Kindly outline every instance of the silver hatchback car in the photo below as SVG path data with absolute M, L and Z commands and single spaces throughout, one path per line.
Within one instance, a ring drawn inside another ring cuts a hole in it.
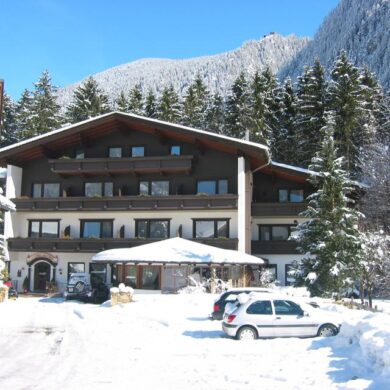
M 275 337 L 307 337 L 320 336 L 327 337 L 336 335 L 339 331 L 341 324 L 329 315 L 314 311 L 310 314 L 302 309 L 300 305 L 287 297 L 252 296 L 246 302 L 241 304 L 231 313 L 225 315 L 222 325 L 223 330 L 227 335 L 241 340 L 248 339 L 256 339 L 260 337 L 270 338 Z

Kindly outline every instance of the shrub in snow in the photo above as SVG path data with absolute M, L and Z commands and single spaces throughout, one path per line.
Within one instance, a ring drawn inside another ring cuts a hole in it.
M 133 298 L 134 292 L 133 288 L 126 286 L 122 283 L 117 287 L 114 287 L 110 289 L 111 299 L 111 305 L 113 306 L 119 304 L 123 304 L 132 302 Z

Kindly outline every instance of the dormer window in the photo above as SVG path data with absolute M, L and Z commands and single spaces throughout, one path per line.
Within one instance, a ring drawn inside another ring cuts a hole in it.
M 145 149 L 144 146 L 133 146 L 131 149 L 131 157 L 144 157 L 145 153 Z

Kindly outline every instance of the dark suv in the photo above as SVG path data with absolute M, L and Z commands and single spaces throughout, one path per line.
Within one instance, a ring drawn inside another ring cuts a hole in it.
M 222 320 L 225 309 L 226 303 L 236 303 L 238 294 L 244 293 L 248 294 L 252 292 L 265 293 L 270 293 L 274 292 L 270 289 L 264 288 L 247 287 L 249 288 L 235 288 L 228 290 L 220 295 L 220 296 L 215 302 L 213 307 L 213 311 L 210 316 L 210 319 L 215 320 Z
M 107 300 L 109 296 L 109 290 L 107 286 L 100 279 L 96 279 L 91 282 L 90 274 L 85 273 L 72 273 L 69 278 L 69 279 L 64 296 L 66 300 L 71 299 L 76 299 L 84 301 L 84 302 L 101 303 Z

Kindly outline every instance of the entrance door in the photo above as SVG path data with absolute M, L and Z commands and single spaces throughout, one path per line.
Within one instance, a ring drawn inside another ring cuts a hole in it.
M 140 287 L 143 289 L 157 290 L 160 289 L 160 273 L 161 267 L 159 266 L 141 266 L 141 270 L 142 276 L 141 280 L 142 284 Z
M 50 266 L 48 263 L 44 262 L 40 262 L 35 265 L 34 270 L 34 291 L 46 291 L 46 282 L 50 282 Z

